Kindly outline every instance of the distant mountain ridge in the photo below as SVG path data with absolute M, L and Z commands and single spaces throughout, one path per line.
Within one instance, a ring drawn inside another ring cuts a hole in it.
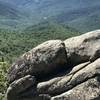
M 65 22 L 63 23 L 70 26 L 68 27 L 72 27 L 77 29 L 78 30 L 83 32 L 83 30 L 87 31 L 91 31 L 93 28 L 93 30 L 99 28 L 100 26 L 96 27 L 95 28 L 96 21 L 95 23 L 95 19 L 98 15 L 99 18 L 100 16 L 99 12 L 100 14 L 99 8 L 100 10 L 99 4 L 100 6 L 100 1 L 98 0 L 80 0 L 9 0 L 3 1 L 5 0 L 0 0 L 0 2 L 2 2 L 6 4 L 6 6 L 10 6 L 10 7 L 14 6 L 13 15 L 10 17 L 14 16 L 14 18 L 15 18 L 20 15 L 23 18 L 19 21 L 20 18 L 17 19 L 17 20 L 19 24 L 17 26 L 21 27 L 20 26 L 20 24 L 24 24 L 25 24 L 26 28 L 28 26 L 37 24 L 42 22 L 46 20 L 53 20 L 58 22 L 59 24 Z M 89 28 L 85 30 L 85 26 Z M 8 13 L 9 12 L 3 11 L 6 13 Z M 6 11 L 6 7 L 4 5 L 5 9 Z M 2 15 L 0 12 L 0 16 Z M 91 19 L 91 15 L 93 16 Z M 98 22 L 100 21 L 98 20 L 97 20 Z M 2 12 L 2 7 L 1 10 Z M 21 25 L 23 26 L 25 25 Z M 92 20 L 89 20 L 90 19 Z
M 25 19 L 25 15 L 17 8 L 18 7 L 10 3 L 4 1 L 0 1 L 0 29 L 1 27 L 4 28 L 11 28 L 9 27 L 13 28 L 17 26 L 16 25 L 20 23 L 20 19 L 21 21 L 24 17 Z
M 20 17 L 18 13 L 20 12 L 16 9 L 12 7 L 14 6 L 10 5 L 12 4 L 4 3 L 0 1 L 0 15 L 6 17 L 15 19 L 19 17 Z

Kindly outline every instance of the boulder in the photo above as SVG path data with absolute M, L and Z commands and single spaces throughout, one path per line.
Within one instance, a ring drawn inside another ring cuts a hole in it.
M 75 66 L 72 71 L 68 74 L 65 75 L 61 77 L 57 77 L 53 79 L 49 80 L 45 82 L 42 82 L 37 85 L 37 89 L 38 93 L 43 94 L 49 94 L 53 96 L 57 95 L 55 94 L 60 94 L 73 88 L 77 85 L 78 85 L 84 82 L 89 79 L 91 79 L 91 78 L 96 76 L 100 74 L 100 58 L 98 59 L 94 62 L 90 64 L 88 62 L 83 64 L 77 65 L 79 66 Z
M 9 86 L 7 90 L 6 97 L 7 100 L 20 100 L 20 97 L 22 97 L 23 94 L 24 93 L 24 96 L 26 96 L 24 92 L 27 91 L 28 96 L 30 93 L 29 92 L 28 89 L 33 88 L 32 90 L 34 90 L 34 91 L 31 91 L 31 94 L 34 96 L 36 90 L 35 88 L 36 86 L 35 85 L 36 82 L 35 82 L 35 78 L 33 76 L 28 75 L 24 77 L 14 81 L 14 82 L 12 82 Z M 33 87 L 34 87 L 34 88 Z M 30 96 L 31 97 L 31 96 Z M 28 100 L 28 99 L 27 99 Z
M 6 97 L 7 100 L 100 100 L 100 30 L 96 30 L 96 31 L 89 32 L 80 36 L 73 37 L 68 39 L 63 42 L 60 40 L 50 40 L 39 45 L 28 52 L 24 53 L 16 62 L 12 64 L 8 71 L 7 77 L 9 84 L 9 86 L 7 90 Z
M 57 96 L 51 98 L 51 100 L 100 100 L 100 77 L 95 77 L 91 79 L 90 79 L 83 83 L 68 91 Z
M 14 63 L 13 63 L 8 72 L 7 78 L 9 83 L 13 82 L 13 81 L 22 77 L 29 74 L 34 76 L 38 77 L 39 80 L 41 77 L 45 77 L 50 74 L 55 73 L 60 69 L 63 69 L 64 65 L 66 65 L 67 61 L 66 52 L 64 43 L 60 40 L 51 40 L 46 42 L 45 42 L 34 48 L 30 51 L 24 54 Z
M 91 62 L 95 60 L 100 57 L 100 30 L 96 30 L 96 31 L 89 32 L 85 34 L 78 36 L 70 38 L 64 41 L 67 53 L 68 60 L 69 64 L 77 65 L 77 64 L 89 61 L 90 60 Z

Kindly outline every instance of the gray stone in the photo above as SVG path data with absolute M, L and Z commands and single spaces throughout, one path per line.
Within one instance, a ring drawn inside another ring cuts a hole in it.
M 100 100 L 100 81 L 98 81 L 98 77 L 97 77 L 90 79 L 83 83 L 68 91 L 57 96 L 51 98 L 53 99 L 50 100 Z
M 89 60 L 93 62 L 95 60 L 100 57 L 100 30 L 96 30 L 96 31 L 89 32 L 85 34 L 78 36 L 70 38 L 64 41 L 66 48 L 68 60 L 69 64 L 77 65 L 77 64 L 89 61 Z
M 98 59 L 94 62 L 90 64 L 88 63 L 81 64 L 77 66 L 76 65 L 70 73 L 72 74 L 67 74 L 61 77 L 57 77 L 48 81 L 40 83 L 37 85 L 37 90 L 38 92 L 43 94 L 44 93 L 50 94 L 53 95 L 62 93 L 69 90 L 70 89 L 71 89 L 77 85 L 80 84 L 85 81 L 95 76 L 100 74 L 100 58 Z
M 18 79 L 28 74 L 35 76 L 39 78 L 41 77 L 45 77 L 50 73 L 55 73 L 59 68 L 63 69 L 64 65 L 67 63 L 66 52 L 64 44 L 61 40 L 52 40 L 45 42 L 34 48 L 30 51 L 24 54 L 14 63 L 13 64 L 10 68 L 8 72 L 7 78 L 9 83 L 13 82 L 16 79 Z
M 19 100 L 20 96 L 21 94 L 22 96 L 22 92 L 23 93 L 27 90 L 29 89 L 27 88 L 30 88 L 34 86 L 36 82 L 35 83 L 35 78 L 32 76 L 28 75 L 24 77 L 14 81 L 15 82 L 11 83 L 7 90 L 6 97 L 7 100 Z M 35 90 L 31 93 L 34 93 L 31 95 L 34 95 L 35 91 L 36 91 L 34 87 L 33 90 Z M 28 90 L 27 93 L 28 95 Z M 25 95 L 24 94 L 24 96 L 25 96 Z
M 73 37 L 62 42 L 61 40 L 51 40 L 43 43 L 24 54 L 14 63 L 13 63 L 8 72 L 7 77 L 9 84 L 9 86 L 7 90 L 6 97 L 7 100 L 100 100 L 100 30 L 96 30 L 96 31 L 89 32 L 80 36 Z

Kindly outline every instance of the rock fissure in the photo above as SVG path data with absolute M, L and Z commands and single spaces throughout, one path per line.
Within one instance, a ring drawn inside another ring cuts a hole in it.
M 73 70 L 66 75 L 66 76 L 73 75 L 74 77 L 74 74 L 78 72 L 80 70 L 84 68 L 88 65 L 90 64 L 90 62 L 86 62 L 85 65 L 84 65 L 79 68 L 75 70 L 71 69 Z M 75 68 L 75 67 L 74 66 L 74 68 Z

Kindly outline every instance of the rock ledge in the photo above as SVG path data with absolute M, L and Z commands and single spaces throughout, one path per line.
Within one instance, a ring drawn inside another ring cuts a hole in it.
M 6 100 L 100 100 L 100 30 L 96 30 L 96 31 L 89 32 L 82 35 L 70 38 L 65 40 L 66 41 L 56 40 L 50 40 L 43 43 L 22 55 L 23 56 L 19 57 L 17 61 L 13 63 L 11 67 L 9 68 L 7 77 L 9 85 L 5 96 Z

